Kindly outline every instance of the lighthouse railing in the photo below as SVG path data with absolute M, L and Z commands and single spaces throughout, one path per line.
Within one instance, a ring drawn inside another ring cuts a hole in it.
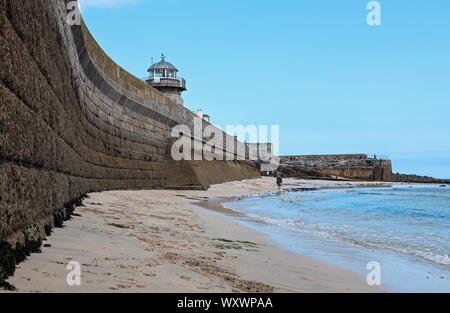
M 161 84 L 167 84 L 167 81 L 178 81 L 179 87 L 186 89 L 186 81 L 184 78 L 180 77 L 172 78 L 174 77 L 152 77 L 148 76 L 140 79 L 142 80 L 150 83 Z

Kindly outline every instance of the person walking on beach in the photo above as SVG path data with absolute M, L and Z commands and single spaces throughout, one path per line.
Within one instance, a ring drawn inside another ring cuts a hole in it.
M 280 173 L 278 173 L 277 176 L 276 183 L 278 187 L 279 192 L 280 191 L 282 184 L 283 181 L 280 175 Z

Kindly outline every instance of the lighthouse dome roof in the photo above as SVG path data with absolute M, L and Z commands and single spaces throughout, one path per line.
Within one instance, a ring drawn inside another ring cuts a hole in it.
M 165 58 L 164 53 L 161 57 L 161 61 L 156 63 L 151 66 L 148 70 L 149 71 L 161 69 L 165 69 L 178 71 L 178 69 L 172 64 L 166 61 L 165 62 Z

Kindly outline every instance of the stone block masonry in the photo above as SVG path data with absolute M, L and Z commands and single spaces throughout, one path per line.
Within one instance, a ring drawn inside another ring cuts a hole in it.
M 372 181 L 392 181 L 392 165 L 390 160 L 382 159 L 378 159 L 375 157 L 369 157 L 365 154 L 344 154 L 340 155 L 314 155 L 280 156 L 280 172 L 287 176 L 314 177 L 330 178 L 335 177 Z
M 13 271 L 15 264 L 31 252 L 39 248 L 40 243 L 53 227 L 69 216 L 74 206 L 86 193 L 117 189 L 191 188 L 204 188 L 213 183 L 260 177 L 253 162 L 239 161 L 237 154 L 234 161 L 187 161 L 175 162 L 170 159 L 171 130 L 177 123 L 193 127 L 194 114 L 153 88 L 124 70 L 108 57 L 90 34 L 86 25 L 70 26 L 66 23 L 66 1 L 54 0 L 0 0 L 0 282 Z M 235 153 L 224 148 L 223 154 Z

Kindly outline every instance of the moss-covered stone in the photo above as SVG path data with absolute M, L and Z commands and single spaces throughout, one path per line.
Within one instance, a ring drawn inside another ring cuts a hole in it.
M 56 211 L 53 216 L 53 219 L 47 219 L 44 225 L 35 224 L 31 226 L 28 226 L 18 232 L 12 237 L 6 240 L 0 242 L 0 287 L 9 290 L 14 290 L 14 287 L 7 282 L 6 279 L 14 274 L 17 264 L 24 261 L 32 253 L 40 252 L 40 248 L 45 237 L 51 234 L 52 227 L 62 227 L 63 222 L 70 219 L 76 207 L 82 205 L 82 201 L 86 197 L 85 195 L 70 201 L 64 205 L 64 207 Z M 57 215 L 58 219 L 55 218 Z

